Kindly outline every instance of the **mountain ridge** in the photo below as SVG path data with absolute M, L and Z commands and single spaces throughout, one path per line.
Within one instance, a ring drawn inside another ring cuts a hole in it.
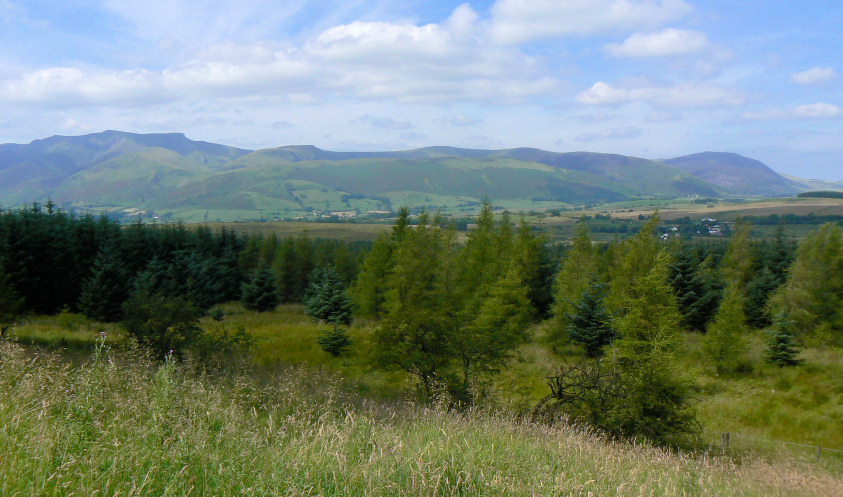
M 528 147 L 493 150 L 435 146 L 401 151 L 343 152 L 324 150 L 312 145 L 289 145 L 252 151 L 209 142 L 191 140 L 182 133 L 138 134 L 111 130 L 77 137 L 57 135 L 23 144 L 0 144 L 0 205 L 17 205 L 49 198 L 63 206 L 107 207 L 179 212 L 208 210 L 253 211 L 273 217 L 297 217 L 317 211 L 374 211 L 394 209 L 399 205 L 452 209 L 471 208 L 486 195 L 507 205 L 541 207 L 590 204 L 648 197 L 751 195 L 788 195 L 806 189 L 802 183 L 782 177 L 760 162 L 737 154 L 709 152 L 662 160 L 592 152 L 554 152 Z

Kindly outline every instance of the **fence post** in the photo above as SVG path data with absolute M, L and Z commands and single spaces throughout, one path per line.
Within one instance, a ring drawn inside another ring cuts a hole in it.
M 728 432 L 721 432 L 721 445 L 722 451 L 725 455 L 729 447 L 730 437 L 730 433 Z
M 816 454 L 816 459 L 818 463 L 820 461 L 821 451 L 821 446 L 818 445 L 817 447 Z

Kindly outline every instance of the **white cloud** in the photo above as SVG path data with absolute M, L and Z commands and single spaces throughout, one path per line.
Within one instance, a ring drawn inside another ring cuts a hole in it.
M 815 103 L 813 104 L 802 105 L 788 110 L 772 110 L 748 112 L 743 114 L 742 117 L 749 120 L 783 120 L 806 119 L 829 119 L 843 117 L 843 109 L 835 105 L 827 103 Z
M 810 118 L 834 118 L 843 116 L 843 112 L 840 107 L 832 104 L 824 103 L 817 103 L 813 104 L 799 106 L 794 109 L 794 114 L 799 117 Z
M 312 102 L 335 97 L 438 102 L 494 99 L 511 102 L 555 90 L 559 84 L 537 60 L 517 50 L 483 43 L 477 36 L 477 14 L 466 5 L 461 5 L 441 24 L 414 25 L 409 23 L 357 22 L 328 28 L 298 48 L 263 42 L 235 44 L 230 42 L 210 46 L 197 53 L 193 60 L 158 70 L 113 71 L 55 67 L 34 71 L 0 82 L 0 102 L 16 105 L 46 105 L 56 107 L 95 105 L 122 105 L 213 97 L 240 99 L 263 97 Z
M 587 35 L 603 32 L 627 32 L 635 30 L 657 28 L 668 22 L 687 16 L 694 9 L 683 0 L 498 0 L 491 9 L 492 14 L 491 29 L 493 40 L 504 43 L 520 43 L 538 39 L 574 35 Z
M 363 122 L 377 128 L 396 130 L 406 130 L 412 128 L 413 124 L 409 121 L 405 119 L 394 119 L 390 117 L 382 116 L 374 116 L 367 114 L 352 120 L 352 122 Z
M 809 86 L 812 85 L 818 85 L 828 83 L 836 79 L 836 73 L 831 67 L 815 67 L 804 71 L 795 73 L 791 75 L 791 80 L 797 84 Z
M 668 28 L 655 33 L 645 34 L 636 33 L 630 36 L 621 44 L 608 44 L 604 48 L 607 52 L 616 57 L 628 57 L 639 58 L 684 55 L 699 52 L 708 48 L 710 44 L 705 34 L 697 31 L 683 30 Z
M 737 106 L 745 103 L 745 97 L 741 92 L 712 84 L 688 82 L 673 86 L 639 86 L 626 88 L 613 86 L 604 82 L 597 82 L 590 88 L 580 93 L 577 98 L 580 103 L 588 105 L 607 105 L 634 102 L 644 102 L 671 107 L 708 107 Z
M 613 140 L 620 139 L 625 139 L 637 137 L 641 135 L 642 131 L 640 128 L 632 126 L 625 126 L 625 127 L 609 129 L 596 132 L 583 133 L 577 136 L 574 140 L 581 141 Z

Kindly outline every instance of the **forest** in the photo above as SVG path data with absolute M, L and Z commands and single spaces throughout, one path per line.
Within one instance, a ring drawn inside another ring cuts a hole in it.
M 798 244 L 780 229 L 774 239 L 751 240 L 749 222 L 737 220 L 728 239 L 685 240 L 659 237 L 657 212 L 631 239 L 595 244 L 583 219 L 571 244 L 551 245 L 540 230 L 505 213 L 496 217 L 487 201 L 467 232 L 460 232 L 450 219 L 428 212 L 415 217 L 402 208 L 393 226 L 370 243 L 290 237 L 237 235 L 231 230 L 173 224 L 121 226 L 108 218 L 69 214 L 50 204 L 0 212 L 0 328 L 6 337 L 30 315 L 82 315 L 93 322 L 115 323 L 158 360 L 180 360 L 251 345 L 250 330 L 243 328 L 218 336 L 199 324 L 203 317 L 224 321 L 223 304 L 238 300 L 249 312 L 266 313 L 283 303 L 302 303 L 304 314 L 329 327 L 320 331 L 319 346 L 334 357 L 348 356 L 350 325 L 362 323 L 368 330 L 369 368 L 406 373 L 415 397 L 423 403 L 446 400 L 453 409 L 466 409 L 488 397 L 493 379 L 517 360 L 524 345 L 536 341 L 557 355 L 556 368 L 545 372 L 546 394 L 528 412 L 535 420 L 573 420 L 614 436 L 673 446 L 692 446 L 699 427 L 694 404 L 695 379 L 681 369 L 688 336 L 696 337 L 704 363 L 723 378 L 751 375 L 750 336 L 764 336 L 763 361 L 778 368 L 799 367 L 802 346 L 843 346 L 843 243 L 838 225 L 826 223 Z

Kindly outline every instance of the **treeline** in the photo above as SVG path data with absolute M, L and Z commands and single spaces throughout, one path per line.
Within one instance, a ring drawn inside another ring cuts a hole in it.
M 262 266 L 268 268 L 277 281 L 281 302 L 300 302 L 311 270 L 318 266 L 333 264 L 344 278 L 353 279 L 367 243 L 352 244 L 331 240 L 310 240 L 307 235 L 281 240 L 274 236 L 240 236 L 225 228 L 215 231 L 203 226 L 188 228 L 180 224 L 148 225 L 137 223 L 122 227 L 106 217 L 70 214 L 48 205 L 0 212 L 0 312 L 6 316 L 24 313 L 54 314 L 63 309 L 80 312 L 93 319 L 108 322 L 123 321 L 130 297 L 141 295 L 160 299 L 180 298 L 201 313 L 219 303 L 240 299 L 242 286 L 251 280 Z

